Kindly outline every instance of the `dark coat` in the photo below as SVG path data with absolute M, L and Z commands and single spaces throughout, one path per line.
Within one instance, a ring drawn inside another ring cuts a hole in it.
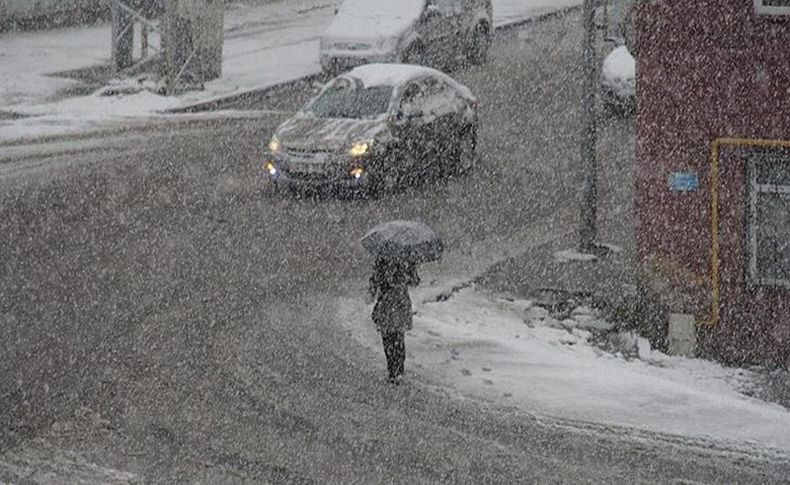
M 416 286 L 419 282 L 415 265 L 387 259 L 380 258 L 376 262 L 370 281 L 370 290 L 376 301 L 372 314 L 372 318 L 378 330 L 383 333 L 402 332 L 410 330 L 413 325 L 411 300 L 408 291 L 408 286 Z

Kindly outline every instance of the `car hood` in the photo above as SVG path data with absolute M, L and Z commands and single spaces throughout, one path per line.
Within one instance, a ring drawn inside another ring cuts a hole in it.
M 339 151 L 348 149 L 354 142 L 374 139 L 388 128 L 385 120 L 332 119 L 298 116 L 288 120 L 280 126 L 276 132 L 277 137 L 285 148 L 322 151 Z
M 385 39 L 401 36 L 420 17 L 426 0 L 344 0 L 332 22 L 324 35 L 324 42 L 334 42 L 338 41 L 349 42 L 354 41 L 376 45 Z

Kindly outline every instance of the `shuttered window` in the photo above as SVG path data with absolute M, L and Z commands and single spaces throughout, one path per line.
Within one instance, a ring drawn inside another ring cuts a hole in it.
M 751 158 L 748 171 L 750 180 L 749 191 L 749 208 L 748 227 L 750 243 L 749 259 L 750 277 L 753 284 L 790 287 L 790 150 L 767 150 L 754 153 Z

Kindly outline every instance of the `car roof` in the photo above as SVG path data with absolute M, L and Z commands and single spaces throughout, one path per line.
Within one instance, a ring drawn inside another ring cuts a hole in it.
M 365 87 L 371 87 L 386 86 L 397 87 L 416 79 L 427 77 L 432 77 L 440 79 L 446 82 L 471 99 L 475 99 L 469 90 L 449 76 L 435 69 L 424 66 L 408 64 L 380 63 L 376 64 L 368 64 L 357 67 L 342 76 L 360 80 Z

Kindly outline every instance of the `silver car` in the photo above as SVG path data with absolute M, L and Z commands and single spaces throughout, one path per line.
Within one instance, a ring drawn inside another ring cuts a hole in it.
M 482 64 L 486 59 L 493 33 L 492 10 L 491 0 L 344 0 L 339 8 L 331 25 L 321 38 L 320 51 L 321 64 L 325 72 L 335 74 L 366 63 L 379 63 L 384 62 L 417 64 L 441 68 L 458 61 Z
M 275 188 L 301 193 L 307 191 L 369 193 L 403 184 L 411 185 L 437 174 L 465 173 L 475 165 L 478 117 L 476 99 L 467 88 L 441 72 L 423 66 L 396 64 L 370 64 L 357 68 L 332 80 L 297 114 L 280 125 L 270 140 L 264 166 L 264 174 Z

